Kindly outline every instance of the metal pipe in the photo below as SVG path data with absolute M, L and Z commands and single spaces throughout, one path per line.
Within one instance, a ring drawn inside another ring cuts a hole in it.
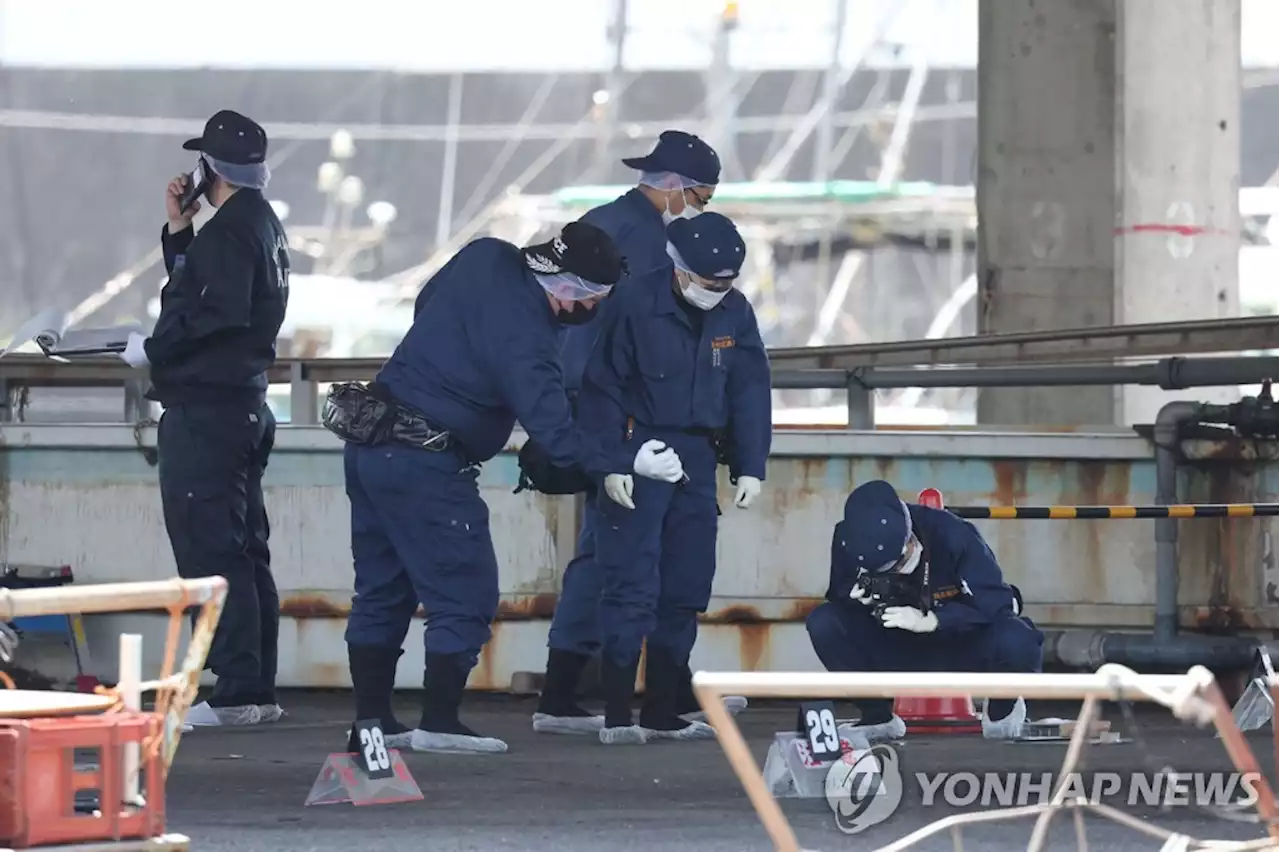
M 1178 521 L 1172 517 L 1154 521 L 1156 555 L 1156 603 L 1154 623 L 1154 639 L 1166 642 L 1174 638 L 1178 631 L 1177 599 L 1179 586 L 1177 541 L 1178 537 Z M 1163 406 L 1157 414 L 1153 435 L 1155 448 L 1156 484 L 1156 503 L 1162 505 L 1172 505 L 1178 502 L 1177 490 L 1178 442 L 1181 423 L 1198 418 L 1203 408 L 1202 404 L 1186 401 L 1174 401 Z
M 1276 641 L 1265 643 L 1250 637 L 1223 637 L 1183 634 L 1167 638 L 1149 634 L 1116 633 L 1097 630 L 1045 631 L 1044 660 L 1048 663 L 1093 670 L 1109 662 L 1137 668 L 1169 668 L 1184 669 L 1198 664 L 1213 669 L 1247 669 L 1253 664 L 1257 648 L 1265 644 L 1276 656 Z
M 897 368 L 859 368 L 849 371 L 834 369 L 800 370 L 775 370 L 772 374 L 773 387 L 785 389 L 819 389 L 844 387 L 853 379 L 862 387 L 874 389 L 914 387 L 931 388 L 1119 385 L 1153 385 L 1167 389 L 1258 384 L 1268 380 L 1280 380 L 1280 361 L 1274 358 L 1252 356 L 1192 359 L 1174 358 L 1134 365 L 1095 365 L 1089 364 L 907 369 Z

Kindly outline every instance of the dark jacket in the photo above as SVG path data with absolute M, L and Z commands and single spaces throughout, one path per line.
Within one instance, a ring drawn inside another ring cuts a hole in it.
M 517 246 L 487 236 L 470 242 L 430 280 L 419 294 L 411 327 L 376 377 L 398 402 L 450 433 L 472 463 L 485 462 L 499 453 L 508 442 L 517 419 L 531 438 L 539 443 L 555 466 L 567 468 L 577 466 L 593 475 L 631 471 L 633 451 L 625 458 L 609 458 L 599 437 L 584 433 L 572 420 L 562 377 L 558 348 L 558 323 L 545 293 L 526 264 Z
M 276 360 L 276 340 L 285 315 L 288 296 L 289 258 L 285 229 L 260 191 L 242 188 L 228 198 L 197 235 L 192 227 L 171 235 L 166 225 L 161 235 L 168 281 L 161 294 L 161 312 L 146 346 L 152 389 L 148 396 L 168 406 L 188 402 L 220 402 L 254 408 L 264 403 L 268 382 L 267 371 Z
M 938 617 L 940 633 L 960 633 L 990 624 L 1004 618 L 1015 617 L 1016 591 L 1006 583 L 993 553 L 974 525 L 949 512 L 915 504 L 908 504 L 912 527 L 924 548 L 924 556 L 913 575 L 923 578 L 926 560 L 928 564 L 928 594 L 932 610 Z M 832 544 L 830 581 L 826 596 L 828 600 L 854 606 L 862 606 L 848 597 L 859 575 L 858 567 L 850 562 L 844 551 L 842 539 L 845 521 L 835 526 Z

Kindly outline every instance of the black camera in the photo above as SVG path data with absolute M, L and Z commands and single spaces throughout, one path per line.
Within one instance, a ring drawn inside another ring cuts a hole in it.
M 888 607 L 907 606 L 926 609 L 922 601 L 922 592 L 920 580 L 913 574 L 906 575 L 895 572 L 881 574 L 864 573 L 857 581 L 857 585 L 861 586 L 871 598 L 870 606 L 875 617 L 879 618 Z

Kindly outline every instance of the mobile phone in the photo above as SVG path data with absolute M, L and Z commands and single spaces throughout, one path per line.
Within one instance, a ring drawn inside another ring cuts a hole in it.
M 180 199 L 180 209 L 184 214 L 200 196 L 208 189 L 209 181 L 207 170 L 202 158 L 196 168 L 186 176 L 186 187 Z

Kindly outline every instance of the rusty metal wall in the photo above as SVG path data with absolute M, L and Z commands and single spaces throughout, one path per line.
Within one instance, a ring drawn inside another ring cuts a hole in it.
M 721 470 L 722 517 L 714 594 L 695 653 L 695 666 L 725 669 L 816 669 L 801 623 L 826 587 L 831 529 L 852 486 L 871 478 L 888 479 L 906 498 L 929 486 L 940 488 L 950 504 L 1141 504 L 1154 502 L 1154 466 L 1150 444 L 1132 433 L 839 432 L 779 430 L 763 496 L 750 511 L 732 509 L 727 476 Z M 138 449 L 153 444 L 153 435 L 118 426 L 0 426 L 0 561 L 72 565 L 82 583 L 151 579 L 172 575 L 173 564 L 163 524 L 155 473 Z M 287 686 L 342 686 L 348 684 L 342 635 L 351 595 L 349 528 L 338 442 L 320 428 L 281 428 L 266 480 L 274 571 L 282 594 L 281 683 Z M 1154 541 L 1151 521 L 1021 521 L 979 521 L 1011 582 L 1023 588 L 1030 615 L 1047 627 L 1150 628 L 1154 609 Z M 564 565 L 572 555 L 577 512 L 572 499 L 512 493 L 518 471 L 510 451 L 486 465 L 481 477 L 501 568 L 502 599 L 494 636 L 471 680 L 473 688 L 506 689 L 515 671 L 541 671 L 545 662 L 545 637 Z M 1276 629 L 1276 518 L 1262 519 L 1199 519 L 1180 522 L 1181 619 L 1187 629 Z M 1230 461 L 1240 450 L 1200 446 L 1199 460 L 1183 471 L 1182 498 L 1204 502 L 1275 501 L 1278 487 L 1274 460 Z M 157 659 L 162 624 L 153 617 L 137 615 L 91 618 L 89 628 L 95 666 L 104 673 L 114 670 L 115 637 L 121 629 L 143 630 L 149 660 Z M 402 687 L 418 686 L 422 648 L 413 631 L 399 676 Z

